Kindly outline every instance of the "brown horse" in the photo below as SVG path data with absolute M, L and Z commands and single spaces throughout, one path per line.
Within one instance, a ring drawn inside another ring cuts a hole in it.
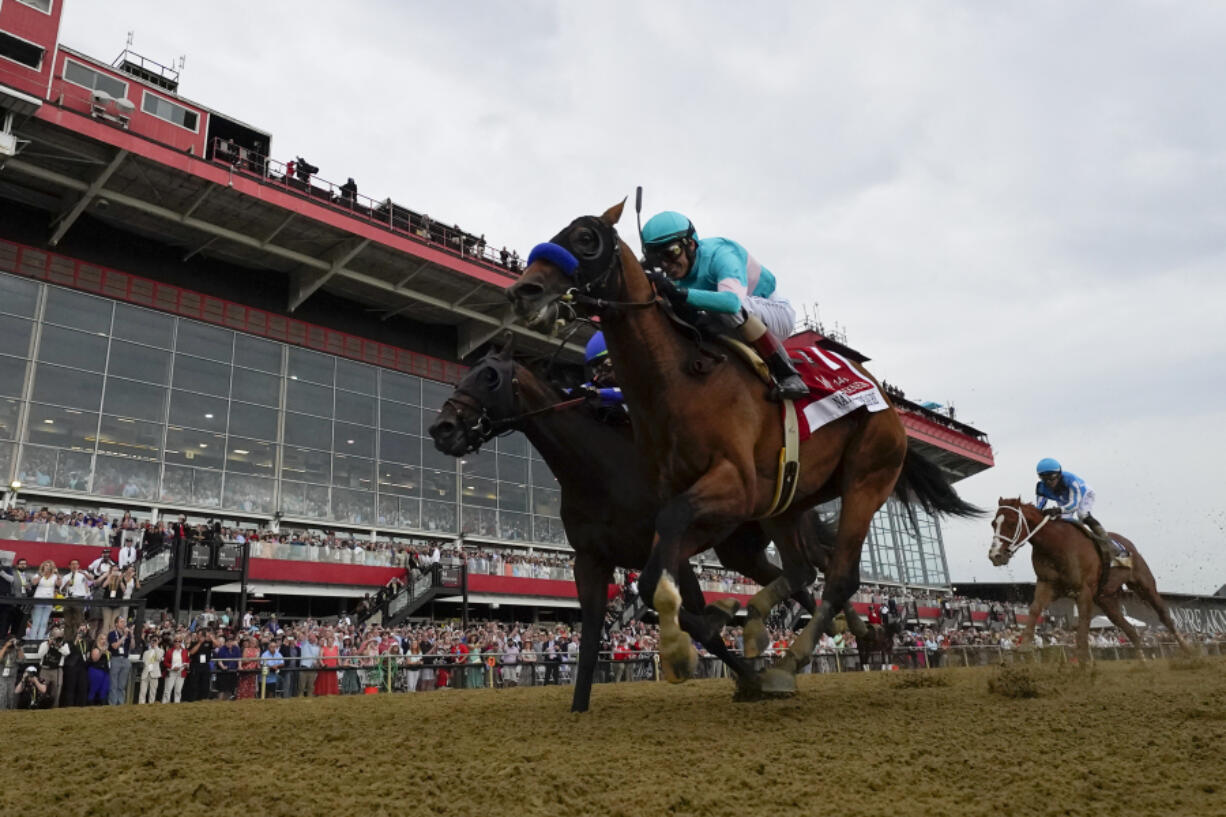
M 697 658 L 692 644 L 679 627 L 677 580 L 681 563 L 723 539 L 745 521 L 758 519 L 779 550 L 785 573 L 753 597 L 745 630 L 746 654 L 754 655 L 766 646 L 765 619 L 775 604 L 811 582 L 815 572 L 804 556 L 798 524 L 805 510 L 821 502 L 841 497 L 842 505 L 821 605 L 780 662 L 761 677 L 761 690 L 773 695 L 795 692 L 795 672 L 811 658 L 817 639 L 858 588 L 861 551 L 872 517 L 893 491 L 907 452 L 906 434 L 895 410 L 855 411 L 818 429 L 801 444 L 795 499 L 784 512 L 764 519 L 774 500 L 783 436 L 779 404 L 770 400 L 766 387 L 746 365 L 702 356 L 696 344 L 669 320 L 635 255 L 615 231 L 624 202 L 597 216 L 580 217 L 534 253 L 520 280 L 506 292 L 520 318 L 531 327 L 553 329 L 561 317 L 577 317 L 578 311 L 600 315 L 605 338 L 631 415 L 638 449 L 653 475 L 662 504 L 655 522 L 655 542 L 638 586 L 660 615 L 660 660 L 671 681 L 692 676 Z
M 1132 542 L 1116 533 L 1108 534 L 1128 551 L 1132 567 L 1116 566 L 1110 568 L 1100 587 L 1101 556 L 1089 536 L 1077 525 L 1048 517 L 1032 504 L 1016 499 L 1001 498 L 992 524 L 994 533 L 989 558 L 995 566 L 1004 566 L 1025 543 L 1032 545 L 1032 563 L 1036 576 L 1036 587 L 1023 637 L 1023 645 L 1030 645 L 1038 618 L 1054 598 L 1067 595 L 1075 598 L 1078 614 L 1077 651 L 1082 662 L 1090 659 L 1088 640 L 1092 603 L 1096 603 L 1112 623 L 1122 630 L 1139 649 L 1142 645 L 1138 633 L 1121 611 L 1121 593 L 1125 585 L 1153 609 L 1184 650 L 1189 649 L 1176 629 L 1165 602 L 1159 594 L 1150 569 Z

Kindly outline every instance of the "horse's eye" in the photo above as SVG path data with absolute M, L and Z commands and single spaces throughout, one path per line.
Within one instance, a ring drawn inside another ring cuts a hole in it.
M 498 373 L 494 369 L 490 368 L 483 372 L 482 377 L 485 385 L 490 388 L 494 388 L 498 385 L 499 379 Z
M 598 256 L 602 248 L 602 239 L 596 231 L 588 227 L 584 227 L 577 230 L 573 236 L 572 241 L 576 256 L 585 259 L 592 259 Z

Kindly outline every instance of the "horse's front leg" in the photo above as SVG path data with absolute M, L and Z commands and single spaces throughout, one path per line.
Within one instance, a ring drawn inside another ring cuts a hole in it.
M 1097 583 L 1097 576 L 1094 576 L 1089 584 L 1083 586 L 1076 599 L 1076 604 L 1078 612 L 1078 625 L 1076 643 L 1079 661 L 1083 666 L 1087 666 L 1092 658 L 1089 646 L 1089 631 L 1092 612 L 1092 602 Z
M 582 627 L 579 660 L 576 672 L 571 712 L 586 712 L 589 708 L 591 688 L 598 659 L 601 629 L 607 605 L 607 589 L 612 577 L 612 569 L 600 562 L 596 556 L 585 550 L 576 554 L 574 572 L 581 609 Z

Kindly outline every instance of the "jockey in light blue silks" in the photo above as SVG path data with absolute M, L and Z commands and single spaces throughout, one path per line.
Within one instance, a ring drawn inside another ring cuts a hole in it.
M 1070 472 L 1063 471 L 1059 462 L 1052 458 L 1043 458 L 1037 465 L 1036 469 L 1040 479 L 1036 486 L 1036 507 L 1048 515 L 1070 521 L 1083 523 L 1089 530 L 1105 566 L 1109 566 L 1115 555 L 1109 536 L 1100 523 L 1092 515 L 1096 493 L 1081 478 Z M 1049 503 L 1054 503 L 1053 507 L 1047 507 Z
M 675 304 L 683 303 L 692 308 L 705 311 L 723 330 L 735 330 L 739 337 L 754 348 L 766 363 L 781 398 L 794 400 L 806 397 L 808 390 L 792 365 L 781 342 L 792 334 L 796 312 L 788 300 L 776 296 L 776 277 L 758 262 L 739 243 L 723 238 L 698 239 L 694 226 L 686 216 L 671 210 L 655 214 L 643 227 L 641 236 L 647 266 L 661 268 L 667 277 L 653 277 L 658 293 Z

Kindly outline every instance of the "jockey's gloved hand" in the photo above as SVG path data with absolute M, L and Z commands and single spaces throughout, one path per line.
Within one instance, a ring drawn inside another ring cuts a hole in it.
M 686 303 L 686 293 L 678 287 L 668 275 L 661 271 L 654 271 L 646 274 L 648 278 L 652 283 L 658 295 L 668 300 L 670 304 L 676 307 Z
M 1062 515 L 1061 508 L 1047 508 L 1042 512 L 1047 516 L 1053 519 L 1058 519 Z

